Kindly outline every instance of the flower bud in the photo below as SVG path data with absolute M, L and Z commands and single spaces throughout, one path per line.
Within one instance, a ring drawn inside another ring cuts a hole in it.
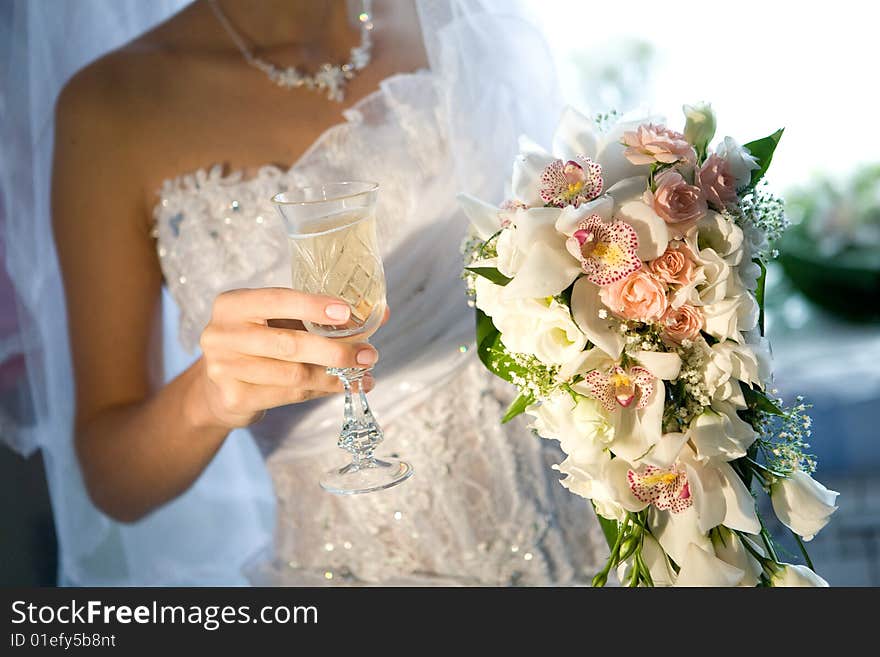
M 710 141 L 714 136 L 716 128 L 716 116 L 709 103 L 702 102 L 694 105 L 684 105 L 683 109 L 686 119 L 684 134 L 686 140 L 694 146 L 698 153 L 704 154 Z

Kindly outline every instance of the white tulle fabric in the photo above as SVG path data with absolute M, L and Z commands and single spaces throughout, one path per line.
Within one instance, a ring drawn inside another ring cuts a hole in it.
M 48 192 L 52 108 L 60 86 L 79 67 L 166 17 L 185 2 L 143 3 L 131 0 L 80 0 L 76 3 L 16 2 L 5 31 L 14 54 L 2 80 L 4 133 L 12 147 L 3 157 L 7 260 L 36 344 L 28 365 L 36 422 L 19 435 L 21 449 L 43 448 L 61 549 L 61 583 L 104 585 L 245 583 L 241 565 L 250 557 L 247 576 L 256 583 L 574 583 L 592 566 L 599 541 L 590 510 L 563 491 L 548 466 L 559 458 L 520 424 L 497 425 L 510 391 L 481 370 L 469 350 L 473 315 L 463 302 L 457 249 L 465 227 L 453 204 L 456 190 L 498 199 L 521 132 L 547 142 L 558 115 L 558 98 L 546 48 L 512 3 L 475 0 L 419 0 L 418 6 L 432 71 L 393 77 L 351 110 L 291 168 L 228 173 L 218 166 L 168 181 L 160 191 L 155 213 L 157 250 L 173 301 L 166 323 L 167 374 L 172 377 L 191 360 L 174 347 L 176 332 L 184 346 L 194 347 L 216 293 L 233 287 L 289 284 L 285 235 L 267 198 L 285 186 L 336 179 L 373 179 L 381 183 L 380 229 L 394 319 L 374 339 L 382 355 L 372 399 L 388 433 L 386 447 L 415 462 L 417 476 L 397 489 L 351 499 L 326 495 L 316 486 L 317 473 L 341 462 L 333 438 L 340 415 L 338 399 L 271 412 L 253 431 L 268 466 L 278 503 L 275 539 L 271 541 L 275 508 L 267 470 L 250 435 L 235 431 L 192 490 L 136 525 L 119 525 L 96 510 L 84 491 L 71 442 L 73 396 L 60 281 L 49 226 Z
M 251 576 L 259 583 L 311 584 L 338 583 L 548 584 L 574 582 L 595 563 L 589 511 L 582 502 L 565 496 L 549 466 L 559 455 L 532 437 L 521 423 L 500 428 L 498 420 L 512 395 L 503 384 L 495 386 L 471 353 L 474 313 L 466 306 L 458 248 L 466 227 L 454 201 L 456 189 L 439 86 L 433 73 L 399 75 L 383 82 L 380 89 L 346 112 L 346 121 L 325 133 L 289 171 L 265 166 L 249 178 L 238 172 L 224 176 L 218 167 L 167 182 L 156 210 L 157 243 L 167 284 L 182 310 L 181 338 L 194 345 L 210 314 L 211 302 L 221 290 L 239 286 L 290 285 L 289 256 L 283 227 L 267 198 L 288 187 L 338 179 L 372 179 L 379 182 L 378 231 L 386 268 L 392 319 L 373 339 L 383 358 L 375 371 L 379 383 L 370 400 L 386 431 L 385 451 L 399 453 L 414 463 L 417 475 L 399 488 L 351 499 L 327 495 L 315 485 L 318 474 L 344 461 L 334 444 L 341 411 L 339 398 L 274 410 L 252 430 L 266 455 L 279 502 L 275 549 L 251 567 Z

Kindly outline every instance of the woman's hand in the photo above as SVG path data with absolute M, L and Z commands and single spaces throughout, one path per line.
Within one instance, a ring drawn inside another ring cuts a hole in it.
M 299 329 L 270 327 L 269 321 L 276 319 L 295 320 L 334 325 L 345 324 L 350 318 L 350 306 L 336 298 L 309 294 L 285 288 L 235 289 L 219 295 L 214 303 L 211 321 L 201 335 L 200 343 L 203 353 L 204 393 L 203 398 L 212 417 L 220 425 L 231 428 L 245 426 L 259 418 L 266 409 L 304 401 L 342 391 L 340 379 L 325 372 L 327 367 L 371 367 L 379 357 L 372 345 L 322 337 Z M 368 374 L 363 380 L 366 391 L 375 384 Z

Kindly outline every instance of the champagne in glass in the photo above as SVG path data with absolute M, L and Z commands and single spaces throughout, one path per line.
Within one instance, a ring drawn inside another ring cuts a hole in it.
M 304 322 L 308 332 L 337 339 L 360 340 L 369 338 L 379 326 L 385 313 L 385 279 L 376 236 L 375 209 L 378 187 L 375 183 L 341 182 L 297 189 L 276 195 L 273 199 L 286 225 L 291 258 L 292 286 L 305 292 L 332 296 L 344 300 L 351 309 L 350 319 L 343 325 L 327 325 Z M 378 459 L 373 452 L 384 437 L 371 412 L 360 382 L 367 368 L 328 368 L 328 373 L 339 376 L 344 388 L 344 420 L 337 444 L 353 456 L 350 464 L 327 473 L 319 480 L 324 489 L 337 494 L 356 494 L 389 488 L 407 479 L 413 472 L 412 466 L 404 461 L 388 458 Z

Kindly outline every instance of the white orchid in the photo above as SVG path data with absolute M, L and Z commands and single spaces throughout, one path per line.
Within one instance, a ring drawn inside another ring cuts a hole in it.
M 831 516 L 838 508 L 835 503 L 839 493 L 828 489 L 805 472 L 796 469 L 790 476 L 776 480 L 771 486 L 771 500 L 774 511 L 781 522 L 807 541 L 811 540 L 829 521 Z
M 638 365 L 625 369 L 600 349 L 594 348 L 582 353 L 560 369 L 560 377 L 569 378 L 577 374 L 584 378 L 571 386 L 574 391 L 586 397 L 597 399 L 602 403 L 613 427 L 613 439 L 608 446 L 612 453 L 630 462 L 636 462 L 658 442 L 662 433 L 662 418 L 665 396 L 664 379 L 671 380 L 677 376 L 681 365 L 679 356 L 675 353 L 637 352 L 630 356 Z
M 780 564 L 782 567 L 778 570 L 771 579 L 771 585 L 775 587 L 828 587 L 829 583 L 805 565 Z

